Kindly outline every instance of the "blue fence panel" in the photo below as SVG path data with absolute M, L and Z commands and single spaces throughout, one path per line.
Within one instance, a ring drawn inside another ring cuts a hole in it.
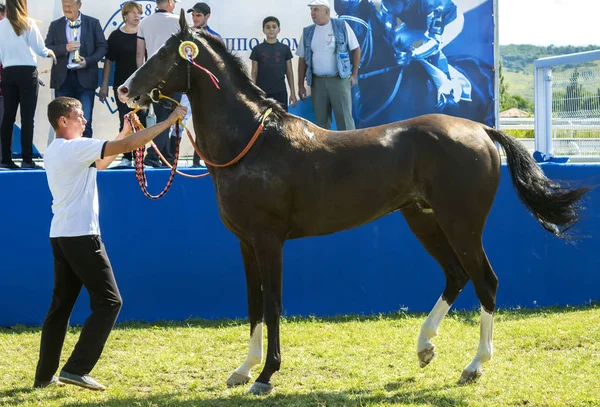
M 192 317 L 213 318 L 247 317 L 244 270 L 237 239 L 222 225 L 218 215 L 213 184 L 208 180 L 176 179 L 170 192 L 162 200 L 150 201 L 140 193 L 133 170 L 112 170 L 99 173 L 99 183 L 102 233 L 124 301 L 119 320 L 181 320 Z M 443 290 L 445 280 L 439 267 L 409 230 L 400 213 L 395 213 L 359 228 L 331 235 L 285 242 L 284 255 L 284 313 L 288 315 L 311 315 L 368 314 L 406 309 L 410 311 L 429 311 Z M 586 209 L 578 230 L 589 237 L 572 244 L 558 240 L 543 230 L 518 200 L 512 188 L 507 168 L 503 166 L 500 188 L 486 226 L 484 244 L 492 265 L 500 280 L 498 303 L 500 307 L 530 307 L 554 305 L 582 305 L 600 299 L 600 258 L 597 254 L 600 231 L 600 191 L 594 189 L 585 203 Z M 0 326 L 41 324 L 49 305 L 53 280 L 52 257 L 48 236 L 51 214 L 51 198 L 43 171 L 0 172 L 0 213 L 9 214 L 0 221 Z M 588 185 L 599 182 L 600 165 L 544 164 L 544 171 L 554 179 L 584 180 Z M 72 323 L 82 323 L 89 313 L 89 300 L 84 290 L 72 316 Z M 456 308 L 477 308 L 478 304 L 470 283 L 456 302 Z M 165 183 L 169 173 L 164 170 L 149 171 L 150 189 L 159 190 Z

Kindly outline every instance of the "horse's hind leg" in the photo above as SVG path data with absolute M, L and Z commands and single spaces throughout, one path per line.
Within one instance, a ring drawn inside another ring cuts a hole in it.
M 439 326 L 459 294 L 469 279 L 442 229 L 439 225 L 436 216 L 430 208 L 424 209 L 416 204 L 408 208 L 401 210 L 410 228 L 428 252 L 440 265 L 446 277 L 446 288 L 423 324 L 418 339 L 417 352 L 421 367 L 427 366 L 435 356 L 435 347 L 430 341 L 437 335 Z
M 466 193 L 459 202 L 446 201 L 443 208 L 436 212 L 441 226 L 467 274 L 472 281 L 477 296 L 481 304 L 480 340 L 476 356 L 464 370 L 459 382 L 464 383 L 476 380 L 482 374 L 482 365 L 491 359 L 493 351 L 492 339 L 493 331 L 493 315 L 496 305 L 496 295 L 498 284 L 498 279 L 491 267 L 483 247 L 482 240 L 483 226 L 492 201 L 486 207 L 483 193 L 478 197 L 469 197 Z M 459 212 L 455 208 L 460 208 Z
M 263 316 L 263 300 L 260 276 L 253 247 L 250 243 L 241 241 L 240 246 L 244 263 L 247 285 L 248 310 L 250 325 L 250 336 L 251 336 L 248 355 L 243 364 L 236 369 L 226 382 L 228 387 L 245 384 L 249 382 L 251 378 L 250 372 L 252 368 L 262 362 L 263 352 L 263 326 L 262 322 Z

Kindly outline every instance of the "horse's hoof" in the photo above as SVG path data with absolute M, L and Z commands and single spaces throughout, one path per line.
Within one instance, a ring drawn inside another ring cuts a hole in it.
M 267 395 L 271 393 L 274 387 L 271 383 L 267 383 L 255 382 L 252 386 L 248 392 L 250 394 L 259 396 L 263 395 Z
M 482 374 L 481 370 L 469 371 L 471 370 L 464 370 L 458 383 L 459 384 L 467 384 L 474 383 Z
M 429 347 L 424 349 L 419 352 L 418 351 L 418 356 L 421 368 L 425 367 L 432 361 L 435 356 L 435 347 L 436 346 L 432 345 Z
M 251 378 L 252 377 L 248 375 L 248 376 L 240 374 L 240 373 L 235 372 L 227 379 L 226 383 L 228 387 L 232 387 L 245 384 L 249 382 Z

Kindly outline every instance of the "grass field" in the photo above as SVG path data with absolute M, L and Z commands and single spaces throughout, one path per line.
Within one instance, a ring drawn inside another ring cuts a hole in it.
M 479 335 L 478 312 L 451 313 L 441 325 L 440 334 L 436 340 L 438 354 L 430 366 L 420 370 L 415 352 L 416 340 L 424 315 L 398 313 L 371 317 L 284 319 L 281 328 L 283 369 L 273 377 L 274 393 L 266 397 L 247 396 L 248 385 L 229 390 L 225 385 L 226 378 L 245 358 L 249 333 L 246 321 L 188 321 L 184 323 L 120 324 L 114 330 L 93 376 L 110 387 L 106 392 L 97 393 L 70 386 L 31 391 L 37 357 L 40 329 L 16 326 L 12 329 L 0 329 L 0 406 L 126 407 L 201 406 L 517 406 L 537 407 L 600 405 L 600 307 L 502 311 L 497 313 L 494 338 L 495 358 L 484 366 L 484 374 L 476 384 L 461 386 L 456 384 L 464 366 L 471 361 L 476 351 Z M 63 357 L 71 351 L 79 333 L 79 328 L 69 329 Z

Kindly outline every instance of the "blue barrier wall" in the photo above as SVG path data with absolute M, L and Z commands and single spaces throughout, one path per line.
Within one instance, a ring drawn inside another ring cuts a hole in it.
M 212 182 L 208 179 L 194 180 L 178 177 L 166 198 L 151 202 L 140 193 L 133 170 L 111 170 L 99 173 L 99 181 L 102 234 L 125 302 L 119 320 L 180 320 L 191 317 L 210 318 L 247 317 L 245 279 L 237 240 L 222 224 L 218 216 Z M 333 235 L 286 242 L 284 256 L 284 314 L 289 315 L 329 315 L 355 313 L 364 314 L 395 311 L 404 308 L 410 311 L 429 311 L 443 290 L 445 281 L 442 272 L 409 230 L 400 214 L 395 213 L 363 227 Z M 503 165 L 501 184 L 486 227 L 484 242 L 491 263 L 500 279 L 498 301 L 499 307 L 565 305 L 582 305 L 600 299 L 600 258 L 598 254 L 600 231 L 600 189 L 591 192 L 579 229 L 590 237 L 573 244 L 564 243 L 545 232 L 519 202 L 512 188 L 507 168 Z M 0 172 L 0 213 L 7 216 L 0 219 L 0 326 L 41 324 L 50 302 L 53 278 L 51 249 L 47 238 L 51 216 L 51 198 L 43 171 Z M 600 182 L 600 165 L 542 165 L 545 172 L 554 179 L 586 180 L 587 185 Z M 457 301 L 456 308 L 476 308 L 478 304 L 470 284 Z M 89 312 L 87 294 L 82 294 L 71 322 L 82 323 Z M 155 193 L 165 184 L 168 173 L 164 170 L 153 170 L 147 175 Z

